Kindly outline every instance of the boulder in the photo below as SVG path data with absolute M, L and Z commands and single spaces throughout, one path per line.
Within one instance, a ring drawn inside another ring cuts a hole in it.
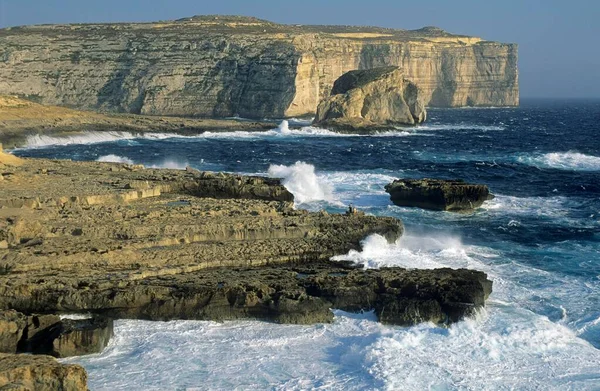
M 358 70 L 345 73 L 335 82 L 330 96 L 319 103 L 314 125 L 332 128 L 336 130 L 363 133 L 386 129 L 394 125 L 414 125 L 424 122 L 426 118 L 426 112 L 420 89 L 411 81 L 405 78 L 402 70 L 397 67 L 384 67 L 365 70 Z
M 83 367 L 76 365 L 67 365 L 57 362 L 54 358 L 47 356 L 17 355 L 13 354 L 4 354 L 0 353 L 0 390 L 54 391 L 87 391 L 87 375 Z
M 481 206 L 483 202 L 494 197 L 489 191 L 489 189 L 486 185 L 465 183 L 463 180 L 452 180 L 430 179 L 402 179 L 396 180 L 385 186 L 385 190 L 390 194 L 391 201 L 396 205 L 400 206 L 417 207 L 426 209 L 459 212 L 466 211 L 470 211 Z

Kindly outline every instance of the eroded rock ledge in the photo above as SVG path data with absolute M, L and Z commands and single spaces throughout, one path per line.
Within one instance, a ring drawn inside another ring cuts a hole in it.
M 0 191 L 0 242 L 4 243 L 0 253 L 0 309 L 13 309 L 28 315 L 40 313 L 90 312 L 116 318 L 167 319 L 223 319 L 253 318 L 285 323 L 327 322 L 332 320 L 331 307 L 353 311 L 374 310 L 384 322 L 404 325 L 427 321 L 445 324 L 459 320 L 483 305 L 492 289 L 484 273 L 461 270 L 406 270 L 398 268 L 365 271 L 342 263 L 330 262 L 330 257 L 360 248 L 360 240 L 371 234 L 379 234 L 394 242 L 403 232 L 402 222 L 393 218 L 369 216 L 362 213 L 333 214 L 308 212 L 293 209 L 293 196 L 275 179 L 184 170 L 145 169 L 139 165 L 22 159 L 19 166 L 0 166 L 4 181 Z

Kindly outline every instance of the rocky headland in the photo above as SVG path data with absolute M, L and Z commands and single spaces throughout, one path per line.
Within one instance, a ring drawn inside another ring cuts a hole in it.
M 353 312 L 373 311 L 381 323 L 406 326 L 429 321 L 444 327 L 476 312 L 491 294 L 492 283 L 484 272 L 463 269 L 409 270 L 395 267 L 369 270 L 348 261 L 331 261 L 331 257 L 360 249 L 363 238 L 377 233 L 393 243 L 404 233 L 402 222 L 395 218 L 370 216 L 351 207 L 345 215 L 295 209 L 293 196 L 278 179 L 186 170 L 150 169 L 131 164 L 19 158 L 3 152 L 0 143 L 0 389 L 87 390 L 85 369 L 75 365 L 62 365 L 54 359 L 103 351 L 113 334 L 113 319 L 169 320 L 174 319 L 216 320 L 255 319 L 280 323 L 307 324 L 333 321 L 332 308 Z M 225 131 L 262 131 L 274 128 L 274 123 L 261 119 L 316 115 L 314 124 L 343 132 L 368 133 L 399 124 L 419 124 L 426 119 L 426 106 L 513 106 L 518 104 L 517 46 L 453 34 L 431 27 L 410 31 L 370 27 L 282 25 L 247 17 L 199 16 L 180 20 L 148 23 L 31 26 L 0 29 L 0 97 L 0 142 L 11 148 L 25 145 L 31 136 L 67 137 L 91 131 L 190 134 Z M 474 185 L 426 180 L 418 182 L 396 181 L 386 187 L 394 203 L 444 210 L 465 210 L 479 206 L 489 195 L 489 189 Z M 262 120 L 217 119 L 239 116 Z
M 397 67 L 382 67 L 366 70 L 351 71 L 343 75 L 335 82 L 330 96 L 326 98 L 319 104 L 314 121 L 314 125 L 339 131 L 366 134 L 382 130 L 386 130 L 395 125 L 414 125 L 422 123 L 426 118 L 426 110 L 421 91 L 416 84 L 405 78 L 402 70 Z
M 432 320 L 439 323 L 453 322 L 482 304 L 489 291 L 484 274 L 438 273 L 397 269 L 368 272 L 328 260 L 332 257 L 359 248 L 361 240 L 371 234 L 379 234 L 394 242 L 403 232 L 402 222 L 393 218 L 369 216 L 359 212 L 342 214 L 313 213 L 293 208 L 293 196 L 276 179 L 180 170 L 146 169 L 135 165 L 25 159 L 2 166 L 3 184 L 0 191 L 0 307 L 26 313 L 94 313 L 117 317 L 152 319 L 218 319 L 253 318 L 295 323 L 310 323 L 331 320 L 330 307 L 352 310 L 377 309 L 378 303 L 397 298 L 396 307 L 408 314 L 411 308 L 422 316 L 407 315 L 411 321 L 389 321 L 401 324 Z M 449 287 L 464 287 L 469 280 L 474 283 L 471 298 L 450 299 L 457 291 Z M 431 279 L 431 291 L 414 289 L 415 279 Z M 439 275 L 451 282 L 447 287 L 438 286 Z M 420 305 L 438 309 L 432 317 Z M 364 306 L 366 296 L 370 305 Z
M 361 265 L 330 261 L 330 257 L 359 249 L 361 241 L 370 234 L 380 234 L 392 243 L 403 234 L 403 224 L 395 218 L 369 216 L 353 208 L 343 215 L 294 209 L 294 197 L 277 179 L 187 170 L 147 169 L 140 165 L 18 158 L 0 151 L 0 346 L 3 353 L 29 352 L 63 357 L 101 351 L 112 335 L 112 319 L 143 319 L 154 320 L 189 319 L 209 320 L 256 319 L 282 323 L 306 324 L 333 321 L 332 308 L 353 311 L 373 310 L 381 322 L 398 325 L 411 325 L 425 321 L 448 326 L 483 307 L 493 285 L 485 273 L 461 269 L 411 270 L 396 268 L 365 270 Z M 1 356 L 6 368 L 0 368 L 0 385 L 33 383 L 45 385 L 34 389 L 80 389 L 62 384 L 85 384 L 85 373 L 77 366 L 63 366 L 48 358 L 14 356 Z M 77 313 L 92 316 L 83 320 L 60 319 L 57 315 Z
M 451 34 L 435 27 L 407 30 L 370 27 L 283 25 L 254 18 L 230 16 L 197 16 L 178 20 L 149 23 L 81 24 L 26 26 L 0 29 L 0 94 L 18 95 L 43 104 L 93 110 L 149 115 L 217 117 L 279 118 L 314 114 L 320 101 L 328 96 L 336 79 L 346 72 L 386 66 L 401 66 L 406 77 L 421 87 L 425 105 L 433 107 L 486 106 L 514 106 L 519 104 L 517 45 L 486 41 L 480 38 Z

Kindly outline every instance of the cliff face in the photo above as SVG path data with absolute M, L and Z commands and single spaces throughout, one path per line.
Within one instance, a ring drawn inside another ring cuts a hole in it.
M 195 17 L 177 21 L 131 24 L 65 25 L 17 27 L 0 30 L 0 94 L 20 94 L 45 104 L 65 105 L 80 108 L 144 114 L 195 116 L 239 116 L 256 118 L 294 116 L 314 113 L 320 100 L 328 95 L 335 80 L 346 71 L 392 65 L 403 67 L 406 77 L 416 82 L 423 91 L 426 103 L 431 106 L 510 106 L 518 104 L 517 45 L 482 41 L 478 38 L 451 35 L 433 27 L 411 31 L 361 27 L 280 25 L 252 18 L 232 17 Z

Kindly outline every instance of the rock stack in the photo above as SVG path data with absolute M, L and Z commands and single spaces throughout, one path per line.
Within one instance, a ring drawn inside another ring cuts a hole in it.
M 384 67 L 365 70 L 357 70 L 348 72 L 343 75 L 335 82 L 330 96 L 322 101 L 318 107 L 314 125 L 334 129 L 340 131 L 347 131 L 355 133 L 370 133 L 376 131 L 389 129 L 395 125 L 413 125 L 421 123 L 426 120 L 426 110 L 420 89 L 411 81 L 406 79 L 401 69 L 397 67 Z

